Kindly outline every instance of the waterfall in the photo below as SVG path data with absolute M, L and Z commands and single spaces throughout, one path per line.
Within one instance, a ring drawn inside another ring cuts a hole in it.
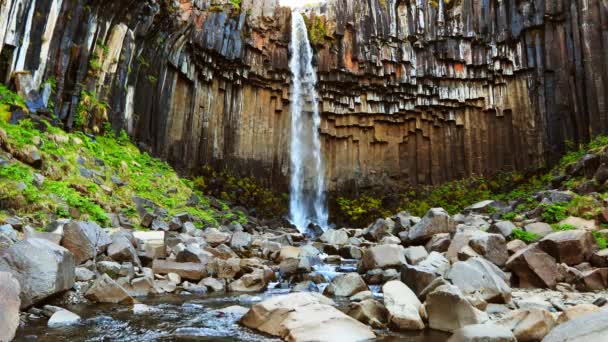
M 293 11 L 292 18 L 290 52 L 291 52 L 290 67 L 292 76 L 291 95 L 291 140 L 290 147 L 291 169 L 290 196 L 290 220 L 301 232 L 305 231 L 310 224 L 315 224 L 326 230 L 328 223 L 328 214 L 325 201 L 325 175 L 321 151 L 321 144 L 319 135 L 320 119 L 316 90 L 316 75 L 312 63 L 313 54 L 304 20 L 299 12 Z

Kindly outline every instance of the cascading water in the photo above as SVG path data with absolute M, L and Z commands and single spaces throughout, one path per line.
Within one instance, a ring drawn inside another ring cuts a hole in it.
M 325 201 L 325 175 L 321 152 L 321 146 L 319 134 L 320 120 L 316 90 L 316 75 L 312 63 L 313 54 L 304 20 L 301 14 L 295 11 L 292 14 L 292 25 L 290 49 L 291 53 L 290 66 L 292 75 L 291 102 L 291 143 L 290 147 L 291 169 L 290 196 L 290 220 L 301 232 L 305 231 L 310 224 L 314 224 L 325 230 L 328 224 L 328 214 Z

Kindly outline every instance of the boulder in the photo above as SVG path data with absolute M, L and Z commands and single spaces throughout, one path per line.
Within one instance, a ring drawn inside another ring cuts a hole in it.
M 487 233 L 499 234 L 506 238 L 510 237 L 512 235 L 513 229 L 516 229 L 516 226 L 510 221 L 499 221 L 495 223 L 488 229 Z
M 592 231 L 596 230 L 596 225 L 595 220 L 588 220 L 578 217 L 571 216 L 559 222 L 558 225 L 570 225 L 575 227 L 576 229 L 581 230 L 587 230 Z
M 496 201 L 492 200 L 485 200 L 476 203 L 465 208 L 464 211 L 468 213 L 476 213 L 483 214 L 487 213 L 493 209 L 495 208 Z
M 375 338 L 374 332 L 367 326 L 350 317 L 333 307 L 333 302 L 327 298 L 319 294 L 307 292 L 299 292 L 286 295 L 273 297 L 253 306 L 240 322 L 245 326 L 258 331 L 290 341 L 342 341 L 346 342 L 353 341 L 361 341 Z
M 209 252 L 201 249 L 199 245 L 195 243 L 190 243 L 186 245 L 179 243 L 174 249 L 176 256 L 176 261 L 184 263 L 192 263 L 207 264 L 213 259 L 213 255 Z
M 432 282 L 436 279 L 442 277 L 449 268 L 451 263 L 441 254 L 433 251 L 425 260 L 416 265 L 412 265 L 406 264 L 401 267 L 401 280 L 418 295 Z
M 552 233 L 553 233 L 553 229 L 552 228 L 549 224 L 542 222 L 538 222 L 534 223 L 531 223 L 524 226 L 524 230 L 527 232 L 535 234 L 539 236 L 543 237 Z
M 441 253 L 448 251 L 451 243 L 451 237 L 449 233 L 443 233 L 441 234 L 437 234 L 432 237 L 427 243 L 425 247 L 428 252 L 433 252 L 433 251 Z
M 380 218 L 366 229 L 364 232 L 364 236 L 368 239 L 372 241 L 380 241 L 383 237 L 394 234 L 395 228 L 395 223 L 391 218 L 384 219 Z
M 375 299 L 365 299 L 359 302 L 355 302 L 350 304 L 346 313 L 350 316 L 365 324 L 377 329 L 385 328 L 388 322 L 388 312 L 384 305 Z
M 246 232 L 241 231 L 237 231 L 232 235 L 230 243 L 230 247 L 234 250 L 241 251 L 251 248 L 253 237 L 252 239 L 252 235 Z
M 506 264 L 507 269 L 511 270 L 518 278 L 520 287 L 527 288 L 554 288 L 556 284 L 559 275 L 558 268 L 554 258 L 540 249 L 537 245 L 532 245 L 520 250 L 510 257 Z
M 214 278 L 209 277 L 204 279 L 199 282 L 199 285 L 203 285 L 213 292 L 221 292 L 225 291 L 225 281 Z
M 215 228 L 208 228 L 203 232 L 203 236 L 209 245 L 213 247 L 216 247 L 222 244 L 226 244 L 230 242 L 231 238 L 231 234 L 226 233 L 222 232 Z
M 362 258 L 359 267 L 360 271 L 364 272 L 370 270 L 380 268 L 389 268 L 393 267 L 397 268 L 406 263 L 403 251 L 403 247 L 399 245 L 378 245 L 367 249 L 364 249 Z
M 139 257 L 144 258 L 148 260 L 152 260 L 160 258 L 164 258 L 166 256 L 165 235 L 166 233 L 162 231 L 157 231 L 155 232 L 151 231 L 147 232 L 141 231 L 134 231 L 133 235 L 136 241 L 137 251 Z
M 428 253 L 424 246 L 412 246 L 411 247 L 405 248 L 404 253 L 407 263 L 412 264 L 410 265 L 415 265 L 419 263 L 428 257 Z
M 0 272 L 0 341 L 12 341 L 18 328 L 20 323 L 19 314 L 21 302 L 20 297 L 20 293 L 21 289 L 18 281 L 11 273 L 5 272 Z
M 605 268 L 608 267 L 608 248 L 601 250 L 594 253 L 590 256 L 589 260 L 592 265 L 596 267 L 601 267 Z
M 491 323 L 486 323 L 484 324 L 478 324 L 468 325 L 462 328 L 455 330 L 453 334 L 447 342 L 517 342 L 516 338 L 511 331 L 503 326 Z
M 81 317 L 72 312 L 67 310 L 59 310 L 52 315 L 47 323 L 49 328 L 56 328 L 68 326 L 77 324 L 81 321 Z
M 136 250 L 131 242 L 128 237 L 123 234 L 115 233 L 111 238 L 111 243 L 108 247 L 107 252 L 108 256 L 114 260 L 120 262 L 130 262 L 138 266 L 141 266 L 141 262 L 137 254 Z
M 426 297 L 425 307 L 428 317 L 429 325 L 431 329 L 450 332 L 457 330 L 469 325 L 484 323 L 488 320 L 487 314 L 475 308 L 464 296 L 458 287 L 451 285 L 441 285 Z
M 133 303 L 133 298 L 128 294 L 126 290 L 106 274 L 102 274 L 87 291 L 85 294 L 86 298 L 94 302 L 103 303 L 111 303 L 115 304 L 119 303 L 124 304 L 128 304 Z
M 570 230 L 566 231 L 561 231 L 552 233 L 544 237 L 539 243 L 539 247 L 554 258 L 555 258 L 557 263 L 564 263 L 570 266 L 579 264 L 587 260 L 597 249 L 597 247 L 593 236 L 591 232 L 583 230 Z
M 608 268 L 599 268 L 595 269 L 584 271 L 577 277 L 576 282 L 576 286 L 579 291 L 599 291 L 608 288 Z
M 474 235 L 469 241 L 469 246 L 477 253 L 496 265 L 500 266 L 504 266 L 509 257 L 506 245 L 506 240 L 501 234 L 480 233 Z
M 567 322 L 559 325 L 549 332 L 549 334 L 542 339 L 542 342 L 601 342 L 606 341 L 606 333 L 608 330 L 608 311 L 603 310 L 598 312 L 578 317 Z
M 527 245 L 524 241 L 515 239 L 517 240 L 508 241 L 507 246 L 507 250 L 510 256 L 523 249 L 527 247 Z
M 355 294 L 368 289 L 367 285 L 358 273 L 345 273 L 337 275 L 326 288 L 324 292 L 325 295 L 335 296 L 342 297 L 349 297 Z
M 228 288 L 230 292 L 245 292 L 243 293 L 252 292 L 260 292 L 267 288 L 267 282 L 263 270 L 258 269 L 253 272 L 244 275 L 239 279 L 230 283 Z
M 291 258 L 299 258 L 301 253 L 301 249 L 299 247 L 291 246 L 287 246 L 282 248 L 281 249 L 279 255 L 279 260 L 283 260 Z
M 399 330 L 421 330 L 425 328 L 424 323 L 420 315 L 420 308 L 422 304 L 413 291 L 406 285 L 400 281 L 388 281 L 382 288 L 384 296 L 384 304 L 389 313 L 388 320 L 391 326 Z
M 339 245 L 337 246 L 345 245 L 347 242 L 349 237 L 347 232 L 343 229 L 337 230 L 331 229 L 329 229 L 321 235 L 320 240 L 325 243 L 332 245 Z
M 18 281 L 21 287 L 21 308 L 26 308 L 55 294 L 72 288 L 75 280 L 75 266 L 73 254 L 65 248 L 43 239 L 28 239 L 14 244 L 0 255 L 0 271 L 10 272 Z
M 543 339 L 556 324 L 553 316 L 549 311 L 542 309 L 519 309 L 510 312 L 496 323 L 511 330 L 517 339 L 518 342 L 535 341 L 539 341 Z
M 476 257 L 465 261 L 455 263 L 449 271 L 447 271 L 445 277 L 466 294 L 479 294 L 484 301 L 495 303 L 509 303 L 511 300 L 511 289 L 507 282 L 508 280 L 506 274 L 495 265 L 480 257 Z
M 580 304 L 574 306 L 565 308 L 560 314 L 557 320 L 557 324 L 562 324 L 580 317 L 595 313 L 601 310 L 598 306 L 591 304 Z
M 409 230 L 408 237 L 410 241 L 425 241 L 433 237 L 433 235 L 441 233 L 450 233 L 454 231 L 455 225 L 447 211 L 441 208 L 433 208 L 428 211 L 422 219 Z
M 206 276 L 206 271 L 204 265 L 200 263 L 195 263 L 189 262 L 183 263 L 166 260 L 160 260 L 158 259 L 153 261 L 152 270 L 153 268 L 154 273 L 160 274 L 164 274 L 175 273 L 179 275 L 184 279 L 196 281 L 199 281 Z
M 64 234 L 61 245 L 70 251 L 74 254 L 76 265 L 79 265 L 85 261 L 92 259 L 96 256 L 106 251 L 107 248 L 112 242 L 109 236 L 94 222 L 72 221 L 63 226 Z

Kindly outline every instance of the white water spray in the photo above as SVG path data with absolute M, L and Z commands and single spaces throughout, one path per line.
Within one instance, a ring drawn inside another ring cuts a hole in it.
M 290 49 L 291 53 L 290 66 L 292 76 L 291 101 L 291 142 L 290 147 L 291 169 L 290 200 L 290 220 L 301 232 L 305 231 L 310 224 L 315 224 L 326 230 L 328 223 L 328 214 L 325 201 L 325 175 L 321 152 L 321 146 L 319 134 L 320 121 L 316 90 L 316 75 L 312 63 L 313 54 L 304 20 L 301 14 L 295 11 L 292 14 L 292 27 Z

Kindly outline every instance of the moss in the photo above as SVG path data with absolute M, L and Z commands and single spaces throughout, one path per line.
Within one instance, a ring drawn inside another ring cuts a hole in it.
M 596 242 L 598 245 L 600 249 L 604 249 L 608 248 L 608 240 L 602 235 L 598 232 L 596 231 L 592 232 L 592 233 Z
M 562 203 L 555 203 L 553 204 L 542 204 L 543 212 L 541 216 L 544 222 L 549 223 L 555 223 L 563 220 L 568 217 L 566 204 Z
M 328 32 L 325 22 L 322 17 L 317 16 L 313 16 L 312 19 L 304 15 L 303 17 L 308 33 L 309 40 L 312 46 L 319 45 L 323 45 L 327 43 L 332 43 L 333 41 Z

